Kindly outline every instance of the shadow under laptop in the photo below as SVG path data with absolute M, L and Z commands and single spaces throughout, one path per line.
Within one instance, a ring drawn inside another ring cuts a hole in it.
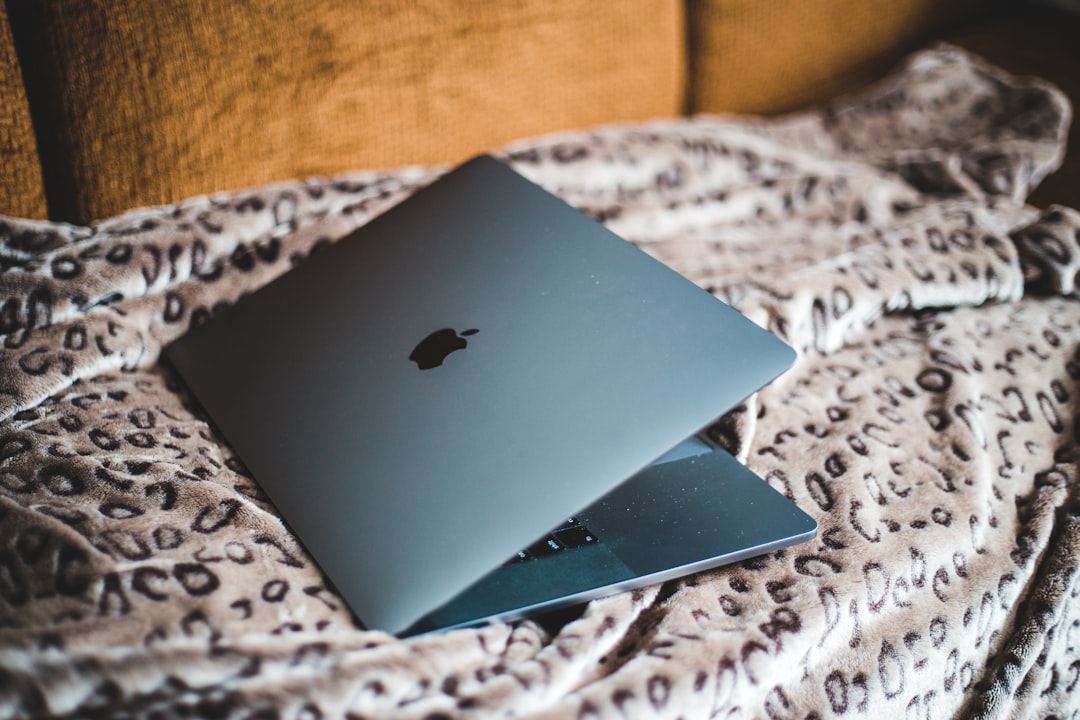
M 539 614 L 531 618 L 535 623 L 551 637 L 559 634 L 566 625 L 581 618 L 588 606 L 586 602 Z

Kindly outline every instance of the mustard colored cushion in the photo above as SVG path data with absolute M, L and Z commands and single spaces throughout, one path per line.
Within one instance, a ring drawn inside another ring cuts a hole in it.
M 691 86 L 689 93 L 689 111 L 771 113 L 804 107 L 860 87 L 885 72 L 903 53 L 925 42 L 937 30 L 972 14 L 975 8 L 990 4 L 972 0 L 699 0 L 688 0 Z
M 54 217 L 82 223 L 135 207 L 280 179 L 405 164 L 454 161 L 519 137 L 595 124 L 678 114 L 684 95 L 685 35 L 680 0 L 634 0 L 599 4 L 568 0 L 450 0 L 343 2 L 336 0 L 266 0 L 255 5 L 227 0 L 40 0 L 26 22 L 39 28 L 43 40 L 29 49 L 57 86 L 53 98 L 39 98 L 48 136 L 56 143 L 46 165 Z
M 0 165 L 4 169 L 0 181 L 0 214 L 24 218 L 44 219 L 47 213 L 41 170 L 28 102 L 5 6 L 0 3 Z

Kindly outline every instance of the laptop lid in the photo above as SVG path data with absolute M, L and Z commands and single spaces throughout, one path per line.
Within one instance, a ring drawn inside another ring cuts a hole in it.
M 398 632 L 455 595 L 566 516 L 590 503 L 788 368 L 796 356 L 789 347 L 695 285 L 494 159 L 484 156 L 468 162 L 178 340 L 165 352 L 230 444 L 358 617 L 368 627 Z

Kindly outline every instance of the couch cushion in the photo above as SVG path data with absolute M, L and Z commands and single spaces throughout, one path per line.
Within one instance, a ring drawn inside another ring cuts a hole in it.
M 860 87 L 884 73 L 906 51 L 923 43 L 933 32 L 975 12 L 976 7 L 991 4 L 975 0 L 958 0 L 946 3 L 932 0 L 737 0 L 688 0 L 691 80 L 689 110 L 696 112 L 736 112 L 769 113 L 791 110 L 828 99 Z
M 360 168 L 452 161 L 519 137 L 565 128 L 675 114 L 682 108 L 685 57 L 682 4 L 677 0 L 637 0 L 601 5 L 565 0 L 498 0 L 481 4 L 460 0 L 427 0 L 417 3 L 266 0 L 257 10 L 244 4 L 194 0 L 148 3 L 137 0 L 70 0 L 33 3 L 21 19 L 41 40 L 26 48 L 25 64 L 39 63 L 43 90 L 30 98 L 51 139 L 45 165 L 53 214 L 65 220 L 86 221 L 138 206 L 278 179 Z
M 0 105 L 0 161 L 4 169 L 3 178 L 0 182 L 0 214 L 21 217 L 42 218 L 46 216 L 45 194 L 35 138 L 21 72 L 5 7 L 0 3 Z

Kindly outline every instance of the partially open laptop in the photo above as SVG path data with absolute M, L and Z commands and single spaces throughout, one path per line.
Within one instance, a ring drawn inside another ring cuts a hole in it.
M 364 626 L 401 635 L 515 618 L 701 570 L 809 540 L 817 523 L 730 456 L 694 434 L 789 367 L 796 356 L 790 347 L 664 265 L 491 157 L 481 156 L 456 169 L 173 343 L 165 354 L 289 525 Z

